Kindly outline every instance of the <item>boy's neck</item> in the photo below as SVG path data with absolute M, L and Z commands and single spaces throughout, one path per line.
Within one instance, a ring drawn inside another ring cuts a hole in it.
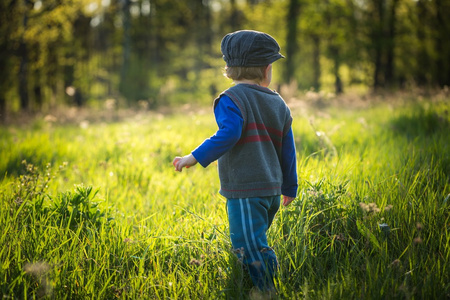
M 247 84 L 260 85 L 260 83 L 256 81 L 252 80 L 243 79 L 241 80 L 236 80 L 233 82 L 237 85 L 238 84 Z
M 256 85 L 264 87 L 268 87 L 266 86 L 260 82 L 259 82 L 252 80 L 243 79 L 241 80 L 236 80 L 234 81 L 235 85 L 240 84 L 247 84 Z

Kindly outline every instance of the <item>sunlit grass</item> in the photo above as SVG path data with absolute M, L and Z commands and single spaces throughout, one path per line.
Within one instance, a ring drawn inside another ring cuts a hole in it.
M 219 183 L 215 163 L 205 169 L 195 166 L 180 173 L 174 172 L 171 162 L 174 156 L 187 153 L 215 131 L 216 125 L 211 113 L 192 114 L 151 115 L 113 123 L 88 123 L 59 126 L 38 121 L 33 128 L 5 127 L 0 129 L 1 225 L 1 293 L 8 297 L 93 298 L 97 299 L 128 298 L 182 299 L 247 298 L 251 286 L 250 281 L 231 252 L 224 199 L 217 194 Z M 448 102 L 413 101 L 402 106 L 381 104 L 365 109 L 328 108 L 320 111 L 312 109 L 294 112 L 294 130 L 298 154 L 299 196 L 289 208 L 282 208 L 269 232 L 269 238 L 277 253 L 281 268 L 277 282 L 279 294 L 287 298 L 336 299 L 445 298 L 450 296 L 450 196 L 449 182 L 450 166 Z

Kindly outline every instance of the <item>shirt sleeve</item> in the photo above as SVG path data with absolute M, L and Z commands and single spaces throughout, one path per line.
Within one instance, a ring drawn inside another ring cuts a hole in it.
M 218 127 L 217 132 L 212 136 L 206 140 L 191 153 L 203 167 L 207 167 L 212 162 L 219 158 L 234 146 L 241 137 L 243 124 L 243 118 L 239 109 L 233 101 L 227 95 L 222 95 L 214 110 L 215 117 Z
M 296 197 L 298 186 L 297 172 L 296 163 L 296 153 L 293 132 L 291 127 L 283 139 L 282 146 L 282 159 L 281 164 L 283 175 L 282 194 L 286 196 L 292 197 Z

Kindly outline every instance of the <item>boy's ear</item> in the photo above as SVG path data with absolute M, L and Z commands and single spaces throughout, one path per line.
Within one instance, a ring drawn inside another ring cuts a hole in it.
M 267 65 L 264 71 L 265 78 L 267 78 L 269 74 L 270 70 L 271 72 L 272 64 L 268 64 L 270 65 Z

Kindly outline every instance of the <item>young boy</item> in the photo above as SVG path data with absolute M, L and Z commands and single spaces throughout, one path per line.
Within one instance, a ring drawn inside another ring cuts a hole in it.
M 291 127 L 292 119 L 289 109 L 279 94 L 268 89 L 272 76 L 272 63 L 284 56 L 279 53 L 280 48 L 277 42 L 269 35 L 258 31 L 243 30 L 227 34 L 222 40 L 221 49 L 226 65 L 226 76 L 234 80 L 235 85 L 222 93 L 214 102 L 214 113 L 219 129 L 214 135 L 207 139 L 190 154 L 183 157 L 175 157 L 173 164 L 176 170 L 181 172 L 183 167 L 190 167 L 199 162 L 204 168 L 217 159 L 221 187 L 219 193 L 227 198 L 227 209 L 231 241 L 235 252 L 247 267 L 254 285 L 262 291 L 274 291 L 273 277 L 278 265 L 275 252 L 268 246 L 266 232 L 271 224 L 280 205 L 280 195 L 283 195 L 283 205 L 287 206 L 295 199 L 298 188 L 294 139 Z

